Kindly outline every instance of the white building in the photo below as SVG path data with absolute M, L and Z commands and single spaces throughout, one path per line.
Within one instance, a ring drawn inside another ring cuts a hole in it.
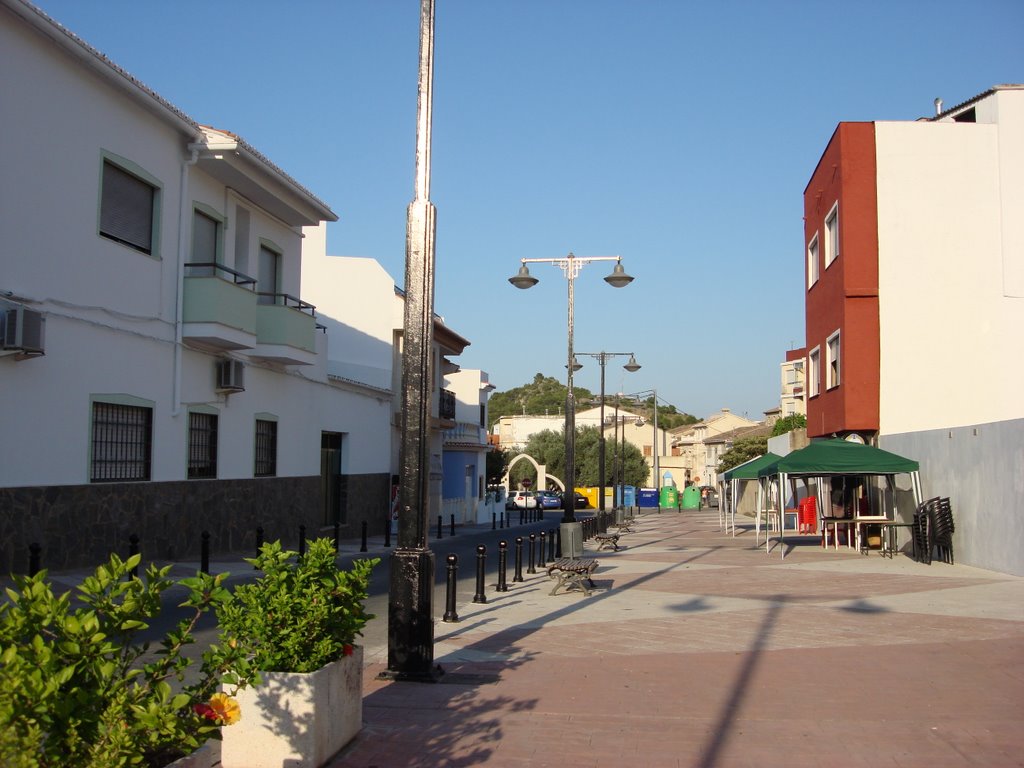
M 1024 516 L 1020 515 L 1024 470 L 1024 406 L 1020 383 L 1024 372 L 1024 150 L 1024 85 L 998 85 L 953 107 L 916 121 L 839 123 L 804 191 L 804 250 L 807 369 L 807 430 L 809 437 L 852 436 L 919 461 L 924 495 L 950 497 L 956 523 L 954 548 L 958 561 L 1024 575 Z
M 386 508 L 391 459 L 391 382 L 351 378 L 327 366 L 328 337 L 302 283 L 302 228 L 337 218 L 328 206 L 237 136 L 202 126 L 22 0 L 0 0 L 0 91 L 6 140 L 0 150 L 0 310 L 4 325 L 0 430 L 6 441 L 0 468 L 0 570 L 24 570 L 29 542 L 40 543 L 44 568 L 92 565 L 128 548 L 129 535 L 137 535 L 144 556 L 156 559 L 198 555 L 201 530 L 210 531 L 213 550 L 249 549 L 260 526 L 265 536 L 295 547 L 302 525 L 308 536 L 379 519 Z
M 303 280 L 311 300 L 323 313 L 321 322 L 328 328 L 329 345 L 327 367 L 332 382 L 375 392 L 388 398 L 390 409 L 390 428 L 383 426 L 376 431 L 380 439 L 390 438 L 391 465 L 397 473 L 401 443 L 402 409 L 402 341 L 404 321 L 404 294 L 378 262 L 370 258 L 327 255 L 326 228 L 322 226 L 306 228 L 302 262 Z M 476 521 L 485 497 L 485 455 L 489 448 L 486 437 L 486 402 L 492 387 L 483 371 L 462 371 L 453 361 L 470 343 L 445 325 L 443 319 L 435 315 L 432 367 L 431 436 L 429 478 L 429 520 L 443 514 L 446 521 L 455 513 L 457 522 Z M 399 481 L 396 474 L 390 479 L 393 486 Z

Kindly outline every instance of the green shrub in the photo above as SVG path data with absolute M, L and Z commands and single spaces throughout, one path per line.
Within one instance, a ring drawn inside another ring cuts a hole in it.
M 230 597 L 222 585 L 226 574 L 214 576 L 202 574 L 179 581 L 189 592 L 181 606 L 190 610 L 153 653 L 137 637 L 161 611 L 161 595 L 175 583 L 167 577 L 170 567 L 149 566 L 143 578 L 125 578 L 140 563 L 138 554 L 124 561 L 114 555 L 78 588 L 73 609 L 70 591 L 56 596 L 43 571 L 32 577 L 14 577 L 15 588 L 7 590 L 8 601 L 0 603 L 0 764 L 14 768 L 103 768 L 132 765 L 159 766 L 194 750 L 209 738 L 219 738 L 220 723 L 209 705 L 221 684 L 244 686 L 256 675 L 241 646 L 212 646 L 203 654 L 198 683 L 182 684 L 191 662 L 181 651 L 194 641 L 194 630 L 199 617 Z
M 380 559 L 355 561 L 350 572 L 338 569 L 333 542 L 328 537 L 310 541 L 309 549 L 300 559 L 296 552 L 283 550 L 279 542 L 265 543 L 257 557 L 249 560 L 262 574 L 255 582 L 238 586 L 228 600 L 218 603 L 216 611 L 223 643 L 234 643 L 252 652 L 252 664 L 261 671 L 312 672 L 348 653 L 372 615 L 366 613 L 364 608 L 371 572 Z

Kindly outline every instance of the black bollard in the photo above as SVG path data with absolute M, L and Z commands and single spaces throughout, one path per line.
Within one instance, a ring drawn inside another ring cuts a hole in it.
M 368 552 L 368 522 L 364 520 L 361 525 L 361 547 L 360 552 Z
M 439 540 L 443 538 L 443 533 L 442 529 L 443 523 L 443 516 L 438 514 L 437 523 L 437 539 Z
M 256 553 L 258 557 L 264 543 L 264 528 L 260 526 L 256 528 Z M 258 566 L 254 565 L 254 569 Z
M 455 553 L 447 555 L 446 559 L 447 565 L 446 609 L 442 621 L 448 623 L 454 623 L 460 621 L 456 611 L 456 599 L 457 569 L 458 557 Z
M 455 515 L 451 513 L 450 518 L 450 536 L 455 537 Z
M 201 560 L 200 571 L 205 574 L 210 574 L 210 535 L 209 531 L 203 530 L 201 534 Z
M 559 527 L 556 534 L 557 537 L 556 542 L 556 550 L 555 554 L 557 558 L 561 558 L 563 555 L 562 551 L 561 538 L 561 528 Z
M 503 540 L 499 542 L 498 569 L 498 575 L 497 592 L 507 592 L 508 588 L 506 579 L 507 563 L 507 550 L 508 542 Z
M 496 525 L 496 513 L 492 513 L 492 530 L 496 530 L 497 526 Z
M 340 553 L 340 521 L 335 521 L 334 526 L 334 532 L 333 537 L 334 543 L 334 547 L 336 554 Z
M 29 577 L 34 576 L 40 571 L 40 565 L 41 545 L 35 542 L 34 542 L 29 545 Z
M 298 554 L 299 558 L 303 557 L 305 553 L 306 549 L 306 529 L 305 525 L 299 525 L 299 535 Z
M 524 580 L 522 573 L 522 561 L 523 537 L 516 537 L 515 542 L 515 562 L 513 582 L 523 582 Z
M 546 532 L 542 530 L 539 534 L 538 564 L 541 569 L 546 567 L 545 555 L 546 551 Z
M 551 529 L 548 531 L 549 553 L 548 559 L 553 561 L 555 558 L 556 529 Z
M 525 510 L 520 508 L 519 513 L 519 524 L 522 525 L 524 524 L 525 517 Z
M 131 534 L 129 538 L 129 557 L 139 554 L 139 537 L 135 534 Z M 138 567 L 136 566 L 130 569 L 129 574 L 129 578 L 137 578 Z
M 390 516 L 386 516 L 384 530 L 384 544 L 385 548 L 390 548 L 391 544 L 391 520 Z
M 474 603 L 486 603 L 487 599 L 484 590 L 486 546 L 482 544 L 477 546 L 476 592 L 472 601 Z
M 529 534 L 528 563 L 527 574 L 536 574 L 535 563 L 535 558 L 536 536 L 534 533 Z
M 506 526 L 506 515 L 503 509 L 502 511 L 498 512 L 499 516 L 499 524 L 501 529 L 504 529 Z

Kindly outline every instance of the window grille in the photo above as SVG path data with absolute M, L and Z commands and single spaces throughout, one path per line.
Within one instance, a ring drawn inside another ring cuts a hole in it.
M 217 427 L 218 417 L 213 414 L 191 412 L 189 416 L 189 432 L 188 479 L 196 479 L 215 478 L 217 474 Z
M 255 438 L 255 464 L 254 475 L 259 477 L 276 476 L 277 422 L 266 420 L 257 420 Z
M 97 402 L 93 404 L 92 425 L 92 451 L 90 481 L 96 483 L 134 481 L 147 481 L 151 478 L 152 432 L 152 408 Z

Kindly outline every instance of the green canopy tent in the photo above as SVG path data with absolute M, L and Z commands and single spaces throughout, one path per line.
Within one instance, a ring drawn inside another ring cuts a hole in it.
M 922 499 L 918 462 L 875 447 L 838 439 L 814 441 L 804 448 L 763 466 L 758 471 L 758 477 L 767 482 L 777 482 L 778 502 L 780 507 L 779 524 L 780 543 L 784 544 L 785 521 L 784 506 L 787 480 L 834 477 L 869 476 L 881 476 L 886 478 L 890 488 L 894 488 L 894 477 L 898 474 L 908 474 L 911 479 L 915 504 L 920 506 Z M 824 511 L 823 485 L 820 481 L 817 485 L 819 515 Z M 878 518 L 894 519 L 897 511 L 894 504 L 891 518 L 884 509 Z M 758 516 L 762 512 L 759 505 Z
M 769 452 L 734 467 L 724 472 L 721 480 L 723 489 L 728 488 L 730 492 L 720 494 L 721 499 L 728 499 L 728 508 L 725 512 L 726 521 L 731 528 L 732 535 L 735 536 L 735 524 L 736 510 L 742 482 L 751 481 L 758 481 L 758 473 L 761 468 L 782 458 L 774 453 Z M 759 541 L 759 517 L 757 523 L 757 541 Z M 720 502 L 720 513 L 724 507 Z M 723 523 L 720 518 L 720 529 Z

